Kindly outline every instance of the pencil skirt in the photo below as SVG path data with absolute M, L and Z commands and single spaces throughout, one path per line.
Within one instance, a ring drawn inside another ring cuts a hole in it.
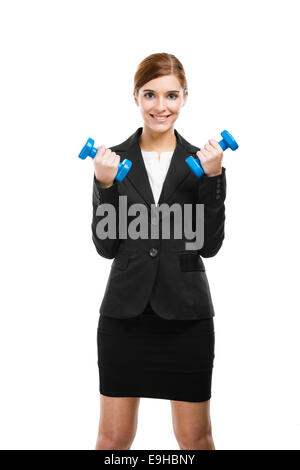
M 158 316 L 149 304 L 143 313 L 133 318 L 127 319 L 121 319 L 100 315 L 98 324 L 97 335 L 99 382 L 100 393 L 107 396 L 116 397 L 134 397 L 157 398 L 193 402 L 208 401 L 211 397 L 211 389 L 215 339 L 213 318 L 194 320 L 166 320 Z

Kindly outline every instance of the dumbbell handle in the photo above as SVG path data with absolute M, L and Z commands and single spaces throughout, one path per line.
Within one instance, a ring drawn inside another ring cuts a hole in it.
M 94 147 L 94 140 L 90 138 L 89 138 L 78 156 L 80 158 L 84 160 L 85 159 L 89 156 L 93 159 L 94 159 L 98 151 L 98 149 Z M 119 181 L 119 182 L 123 180 L 127 175 L 132 165 L 131 161 L 127 159 L 124 159 L 123 161 L 119 163 L 118 171 L 115 180 Z

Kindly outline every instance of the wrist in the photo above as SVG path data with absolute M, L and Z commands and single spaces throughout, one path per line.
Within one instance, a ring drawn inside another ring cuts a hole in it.
M 206 174 L 206 176 L 211 177 L 220 176 L 222 173 L 222 169 L 217 173 Z
M 113 184 L 113 182 L 109 184 L 107 183 L 102 183 L 96 176 L 96 174 L 94 174 L 94 177 L 95 181 L 101 189 L 106 189 L 112 186 Z

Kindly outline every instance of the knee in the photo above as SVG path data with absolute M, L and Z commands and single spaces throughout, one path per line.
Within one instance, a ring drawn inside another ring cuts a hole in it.
M 95 450 L 129 450 L 133 442 L 135 436 L 135 432 L 117 432 L 109 433 L 105 432 L 100 432 L 97 437 L 96 448 Z
M 175 436 L 181 451 L 182 450 L 214 450 L 214 444 L 211 429 L 207 428 L 202 430 L 198 432 L 187 431 L 183 433 L 179 433 Z

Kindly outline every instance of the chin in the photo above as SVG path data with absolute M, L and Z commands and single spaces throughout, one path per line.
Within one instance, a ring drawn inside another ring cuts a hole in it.
M 168 122 L 164 124 L 157 124 L 151 120 L 151 122 L 147 116 L 146 120 L 144 117 L 144 124 L 156 132 L 165 132 L 168 130 L 173 128 L 175 121 L 174 119 L 173 119 Z

